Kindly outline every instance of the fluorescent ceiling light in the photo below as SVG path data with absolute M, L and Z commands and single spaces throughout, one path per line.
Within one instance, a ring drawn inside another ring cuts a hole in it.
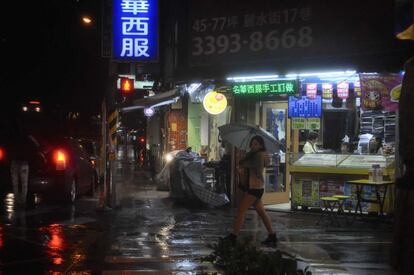
M 242 76 L 228 77 L 227 80 L 232 81 L 238 82 L 253 81 L 261 81 L 274 80 L 280 77 L 279 76 L 279 75 L 274 74 L 272 75 L 260 75 Z
M 121 111 L 125 113 L 142 109 L 149 108 L 153 108 L 162 106 L 175 103 L 178 101 L 179 97 L 176 97 L 169 100 L 163 101 L 153 105 L 137 105 L 126 107 L 121 108 Z
M 154 105 L 150 106 L 152 108 L 161 106 L 175 103 L 178 101 L 179 97 L 178 97 L 165 101 L 161 102 Z
M 192 85 L 191 83 L 187 89 L 187 91 L 190 95 L 191 94 L 198 89 L 201 85 L 201 83 L 192 83 Z
M 314 72 L 294 74 L 287 74 L 286 76 L 287 78 L 304 77 L 315 76 L 322 77 L 326 77 L 345 76 L 350 76 L 356 74 L 356 71 L 354 70 L 347 70 L 345 71 L 341 71 L 323 72 Z

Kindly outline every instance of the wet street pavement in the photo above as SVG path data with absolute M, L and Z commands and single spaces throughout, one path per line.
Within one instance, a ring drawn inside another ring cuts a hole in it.
M 199 258 L 210 253 L 207 245 L 228 233 L 234 220 L 235 208 L 211 209 L 181 205 L 173 201 L 165 191 L 157 191 L 146 172 L 138 168 L 131 162 L 119 162 L 115 165 L 113 182 L 116 187 L 116 195 L 117 207 L 111 211 L 97 211 L 98 193 L 91 197 L 82 197 L 72 206 L 42 201 L 33 208 L 23 209 L 13 207 L 13 195 L 7 194 L 2 197 L 0 233 L 0 274 L 199 274 L 216 271 L 214 267 L 207 263 L 200 263 Z M 340 227 L 317 226 L 316 222 L 319 218 L 319 213 L 295 211 L 277 212 L 269 212 L 279 237 L 279 249 L 298 257 L 302 266 L 309 266 L 314 274 L 395 274 L 389 265 L 392 231 L 392 225 L 361 221 Z M 266 235 L 266 231 L 255 211 L 249 211 L 240 236 L 252 236 L 257 245 Z

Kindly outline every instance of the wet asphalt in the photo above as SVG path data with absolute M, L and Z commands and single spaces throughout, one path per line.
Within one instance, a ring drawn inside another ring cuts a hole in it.
M 25 208 L 15 206 L 11 194 L 2 194 L 0 233 L 0 274 L 204 274 L 210 272 L 221 272 L 208 263 L 203 263 L 198 259 L 211 253 L 207 245 L 230 232 L 236 210 L 229 207 L 213 209 L 207 207 L 187 205 L 171 200 L 167 191 L 157 191 L 147 172 L 139 168 L 131 161 L 117 161 L 114 166 L 113 184 L 117 187 L 113 208 L 106 211 L 97 211 L 99 192 L 90 197 L 80 197 L 74 205 L 64 205 L 44 199 L 33 206 Z M 389 262 L 392 239 L 392 223 L 377 223 L 370 219 L 358 220 L 350 225 L 341 220 L 341 228 L 324 222 L 320 225 L 316 225 L 320 214 L 315 211 L 274 211 L 268 212 L 277 231 L 279 242 L 278 249 L 298 257 L 300 267 L 307 267 L 314 274 L 397 274 L 391 269 Z M 257 245 L 266 237 L 266 231 L 259 218 L 253 210 L 249 210 L 241 234 L 241 238 L 250 236 Z

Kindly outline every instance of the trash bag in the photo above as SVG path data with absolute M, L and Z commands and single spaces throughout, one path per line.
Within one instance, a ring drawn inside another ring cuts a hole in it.
M 195 197 L 204 203 L 211 207 L 219 207 L 229 203 L 229 199 L 225 193 L 216 193 L 206 181 L 205 173 L 206 169 L 201 163 L 197 162 L 193 162 L 189 164 L 184 168 L 185 177 L 190 188 Z

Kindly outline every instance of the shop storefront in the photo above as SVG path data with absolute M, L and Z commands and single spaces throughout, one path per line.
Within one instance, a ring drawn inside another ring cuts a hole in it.
M 215 85 L 211 84 L 206 85 L 198 84 L 197 89 L 189 89 L 188 112 L 188 123 L 189 127 L 188 138 L 188 143 L 192 148 L 193 151 L 200 154 L 207 161 L 218 161 L 222 158 L 223 148 L 219 136 L 218 127 L 225 124 L 229 123 L 232 109 L 230 103 L 231 99 L 228 94 L 215 91 Z
M 401 74 L 355 74 L 334 79 L 325 78 L 302 79 L 302 93 L 307 98 L 321 98 L 322 103 L 320 122 L 307 127 L 305 123 L 300 123 L 304 119 L 291 117 L 299 123 L 293 123 L 292 132 L 299 132 L 298 148 L 294 149 L 290 156 L 289 165 L 292 187 L 292 207 L 320 207 L 319 197 L 337 195 L 350 195 L 353 199 L 348 200 L 346 206 L 351 209 L 355 209 L 355 186 L 346 184 L 349 180 L 364 179 L 369 179 L 369 171 L 373 165 L 379 165 L 383 171 L 383 180 L 394 180 L 395 154 L 395 127 L 397 123 L 397 115 L 400 84 L 402 80 Z M 306 154 L 301 151 L 304 141 L 301 137 L 306 137 L 309 131 L 316 131 L 319 136 L 318 145 L 320 151 L 316 154 Z M 393 190 L 386 195 L 385 210 L 389 212 L 392 211 Z M 377 210 L 377 206 L 363 202 L 362 209 L 368 212 Z M 377 196 L 372 187 L 364 187 L 365 197 Z
M 402 77 L 401 74 L 360 74 L 354 71 L 330 72 L 268 77 L 268 79 L 228 78 L 234 98 L 234 122 L 259 125 L 275 136 L 280 143 L 280 151 L 276 154 L 271 155 L 272 163 L 266 170 L 265 194 L 263 200 L 265 204 L 291 203 L 291 207 L 320 207 L 319 197 L 343 194 L 353 195 L 356 188 L 344 183 L 350 180 L 368 178 L 368 173 L 374 164 L 379 165 L 383 170 L 384 179 L 394 179 L 394 164 L 396 112 L 398 108 L 398 95 Z M 317 144 L 318 154 L 303 154 L 303 147 L 310 132 L 316 132 L 319 136 Z M 382 146 L 381 153 L 374 152 L 374 142 L 364 144 L 362 137 L 371 135 L 379 139 Z M 233 170 L 237 172 L 238 152 L 235 148 Z M 363 204 L 364 211 L 376 210 L 369 204 Z M 355 207 L 355 201 L 349 200 L 348 207 Z M 375 195 L 369 188 L 364 188 L 365 193 Z M 387 204 L 392 200 L 392 192 L 389 192 Z M 290 90 L 285 89 L 286 85 L 293 88 Z M 273 93 L 268 89 L 275 89 Z
M 288 175 L 288 168 L 286 165 L 288 158 L 289 146 L 291 143 L 291 130 L 290 119 L 288 119 L 288 100 L 289 96 L 298 94 L 299 82 L 295 79 L 278 79 L 278 76 L 269 76 L 237 78 L 227 78 L 230 82 L 229 86 L 234 97 L 234 122 L 239 123 L 245 123 L 253 125 L 258 125 L 273 135 L 280 142 L 280 150 L 277 152 L 268 152 L 271 160 L 269 165 L 265 170 L 265 192 L 263 198 L 264 204 L 289 203 L 290 183 Z M 237 164 L 240 157 L 239 151 L 235 147 L 234 158 L 234 171 L 238 170 Z M 237 179 L 236 174 L 233 178 Z
M 264 200 L 265 204 L 288 203 L 292 200 L 292 206 L 319 206 L 320 189 L 329 191 L 331 179 L 342 183 L 345 179 L 334 179 L 331 175 L 349 174 L 358 178 L 367 175 L 370 161 L 377 163 L 378 159 L 373 156 L 356 160 L 348 159 L 356 167 L 347 167 L 353 171 L 338 170 L 342 159 L 341 149 L 343 139 L 349 138 L 349 150 L 356 151 L 359 133 L 365 133 L 368 119 L 362 120 L 370 114 L 373 127 L 377 127 L 377 111 L 382 111 L 374 103 L 375 112 L 370 112 L 363 106 L 365 97 L 375 100 L 375 93 L 364 93 L 365 87 L 358 71 L 387 70 L 401 66 L 402 62 L 396 59 L 394 50 L 399 46 L 392 34 L 393 23 L 392 19 L 393 1 L 385 1 L 383 5 L 378 5 L 374 0 L 341 2 L 323 1 L 293 1 L 287 2 L 260 0 L 254 4 L 232 0 L 228 2 L 213 0 L 205 3 L 190 1 L 188 8 L 188 24 L 178 24 L 179 40 L 182 51 L 177 58 L 182 61 L 176 73 L 177 78 L 184 82 L 199 81 L 210 81 L 215 84 L 214 90 L 223 92 L 228 100 L 227 114 L 216 115 L 206 114 L 201 105 L 204 93 L 196 100 L 191 99 L 188 103 L 188 145 L 205 156 L 207 160 L 219 159 L 220 145 L 217 128 L 224 123 L 234 122 L 259 125 L 275 136 L 281 144 L 279 152 L 272 156 L 272 164 L 267 168 Z M 313 170 L 327 169 L 326 160 L 338 154 L 332 161 L 336 170 L 325 173 L 326 177 L 321 180 L 316 176 L 310 178 L 311 185 L 299 184 L 301 177 L 306 180 L 308 170 L 300 172 L 298 162 L 309 131 L 318 131 L 319 145 L 325 154 L 319 154 L 319 159 L 310 161 L 322 164 Z M 300 114 L 291 117 L 289 111 L 290 95 L 299 100 L 305 97 L 304 104 L 312 104 L 316 100 L 320 100 L 320 111 L 313 115 L 305 117 Z M 232 147 L 232 191 L 237 194 L 237 164 L 239 156 L 238 150 Z M 392 174 L 392 160 L 383 159 L 384 173 Z M 383 123 L 396 120 L 392 113 L 383 113 Z M 304 74 L 313 71 L 331 71 L 330 73 Z M 289 90 L 285 84 L 295 82 L 293 90 Z M 393 136 L 384 133 L 383 140 L 390 140 Z M 333 187 L 343 192 L 348 187 Z M 389 134 L 393 125 L 387 125 Z M 343 71 L 348 68 L 356 68 L 352 71 Z M 312 184 L 319 189 L 309 188 Z M 377 28 L 385 31 L 374 32 Z M 315 199 L 303 199 L 307 196 Z M 288 74 L 295 71 L 299 74 Z M 254 73 L 253 77 L 245 76 Z M 306 200 L 313 202 L 304 204 Z M 272 89 L 279 92 L 272 93 Z

